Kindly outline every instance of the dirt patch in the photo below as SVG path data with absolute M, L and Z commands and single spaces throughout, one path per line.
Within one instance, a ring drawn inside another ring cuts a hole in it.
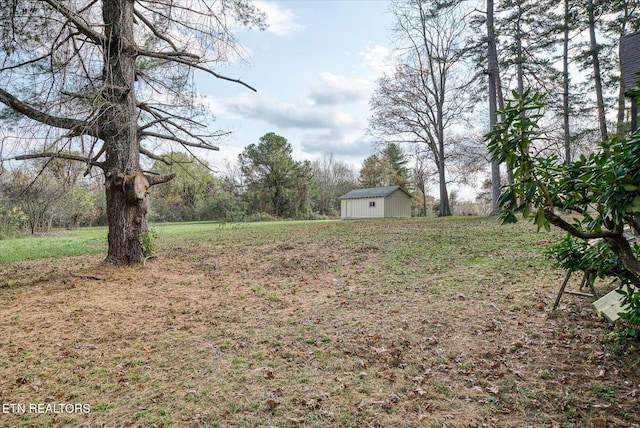
M 565 295 L 560 309 L 554 313 L 549 310 L 564 274 L 547 267 L 538 252 L 548 238 L 533 234 L 521 237 L 525 229 L 503 229 L 481 222 L 485 235 L 470 239 L 464 227 L 437 228 L 438 223 L 412 222 L 337 224 L 331 228 L 313 225 L 280 235 L 247 241 L 244 245 L 220 243 L 167 245 L 144 267 L 114 267 L 101 265 L 101 255 L 19 263 L 0 269 L 0 404 L 26 405 L 24 415 L 15 406 L 0 414 L 0 426 L 192 426 L 251 427 L 255 426 L 434 427 L 627 427 L 639 425 L 640 372 L 637 343 L 622 343 L 620 336 L 591 310 L 587 300 Z M 80 407 L 71 412 L 46 405 L 69 404 L 90 406 L 90 414 Z M 498 235 L 507 233 L 509 244 L 501 245 Z M 518 239 L 535 240 L 526 249 Z M 44 405 L 31 412 L 28 405 Z

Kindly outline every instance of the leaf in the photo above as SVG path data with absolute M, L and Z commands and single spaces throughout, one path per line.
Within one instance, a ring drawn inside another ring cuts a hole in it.
M 267 406 L 270 411 L 274 411 L 280 404 L 281 403 L 274 401 L 276 400 L 269 399 L 266 403 Z
M 528 201 L 532 199 L 538 187 L 538 182 L 534 180 L 530 185 L 528 191 L 527 190 L 526 200 Z
M 546 218 L 542 209 L 539 209 L 535 214 L 534 223 L 537 227 L 539 232 L 541 228 L 543 228 L 548 231 L 550 230 L 550 226 L 548 221 Z

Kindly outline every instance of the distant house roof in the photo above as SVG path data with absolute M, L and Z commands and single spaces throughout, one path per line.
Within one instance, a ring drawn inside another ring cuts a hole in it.
M 636 82 L 640 80 L 639 72 L 640 74 L 640 31 L 624 36 L 620 39 L 619 51 L 622 77 L 624 85 L 625 94 L 628 94 L 628 91 L 636 87 Z
M 339 198 L 341 199 L 351 199 L 370 198 L 385 197 L 399 189 L 410 197 L 412 196 L 399 186 L 395 185 L 396 186 L 391 186 L 372 188 L 354 189 L 344 195 Z

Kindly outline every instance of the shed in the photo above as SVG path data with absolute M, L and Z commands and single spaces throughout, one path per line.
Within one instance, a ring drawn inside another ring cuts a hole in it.
M 622 82 L 625 94 L 631 98 L 632 104 L 631 118 L 632 122 L 632 131 L 637 130 L 637 97 L 631 94 L 631 90 L 636 89 L 636 84 L 640 79 L 639 72 L 640 74 L 640 31 L 623 36 L 620 40 L 619 49 Z
M 394 217 L 411 217 L 412 196 L 398 185 L 392 186 L 374 188 L 354 189 L 340 197 L 341 201 L 341 219 L 347 219 L 373 218 Z

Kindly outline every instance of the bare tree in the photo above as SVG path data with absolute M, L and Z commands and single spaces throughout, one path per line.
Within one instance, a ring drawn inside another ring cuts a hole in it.
M 151 149 L 166 144 L 192 151 L 196 149 L 218 150 L 212 142 L 223 133 L 208 130 L 194 105 L 194 96 L 190 78 L 196 70 L 252 88 L 240 81 L 218 74 L 211 66 L 237 54 L 236 41 L 229 30 L 231 21 L 263 27 L 264 16 L 246 0 L 190 1 L 177 2 L 170 0 L 68 0 L 0 0 L 0 28 L 3 46 L 0 52 L 0 101 L 14 113 L 0 115 L 16 121 L 15 128 L 21 133 L 32 132 L 40 144 L 27 146 L 15 159 L 61 158 L 79 161 L 102 170 L 104 175 L 109 230 L 107 262 L 117 264 L 140 263 L 144 258 L 142 240 L 146 231 L 147 193 L 148 187 L 171 180 L 172 176 L 157 176 L 144 172 L 140 157 L 171 162 Z M 12 155 L 21 149 L 13 146 Z
M 354 170 L 348 164 L 341 160 L 336 158 L 332 153 L 325 153 L 321 159 L 314 160 L 311 164 L 311 168 L 317 191 L 317 195 L 314 202 L 313 207 L 315 211 L 323 215 L 332 215 L 339 214 L 340 208 L 340 202 L 339 197 L 356 187 L 357 183 Z
M 31 171 L 19 169 L 15 169 L 4 175 L 8 175 L 0 183 L 0 193 L 5 196 L 12 205 L 19 208 L 26 215 L 26 219 L 31 235 L 40 232 L 46 232 L 50 230 L 56 205 L 65 194 L 64 188 L 54 180 L 50 179 L 39 179 L 38 174 Z
M 412 181 L 414 186 L 421 196 L 421 200 L 418 204 L 421 217 L 427 215 L 427 203 L 429 190 L 429 185 L 432 179 L 432 175 L 427 160 L 419 150 L 416 150 L 415 155 L 415 159 L 412 170 Z
M 397 0 L 392 2 L 391 9 L 395 19 L 394 35 L 401 59 L 394 76 L 385 76 L 379 80 L 377 89 L 370 103 L 374 113 L 369 125 L 372 131 L 379 138 L 400 143 L 421 143 L 427 148 L 435 164 L 438 173 L 440 204 L 439 214 L 443 216 L 450 215 L 447 186 L 447 166 L 449 154 L 448 142 L 453 141 L 450 137 L 452 126 L 461 121 L 467 111 L 471 110 L 465 90 L 468 79 L 463 79 L 462 72 L 469 47 L 465 45 L 466 31 L 466 21 L 461 2 L 427 2 L 420 0 Z

